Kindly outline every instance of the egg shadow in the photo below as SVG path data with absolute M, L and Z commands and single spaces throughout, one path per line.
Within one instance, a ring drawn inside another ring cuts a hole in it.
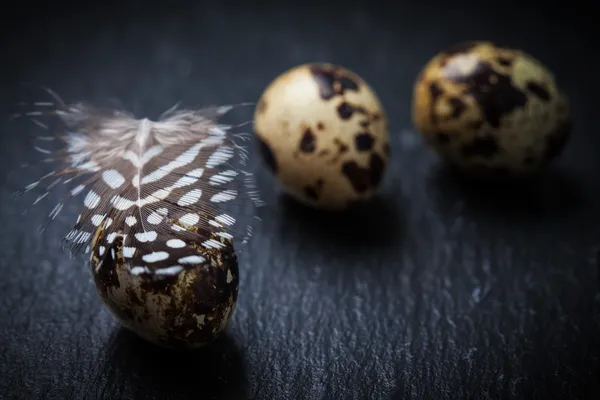
M 140 338 L 121 326 L 115 333 L 108 350 L 110 363 L 119 382 L 136 389 L 136 397 L 163 398 L 182 398 L 199 397 L 209 399 L 243 398 L 245 394 L 245 375 L 241 354 L 233 340 L 225 334 L 211 344 L 201 349 L 190 351 L 177 351 L 159 347 Z
M 377 195 L 369 201 L 354 204 L 343 211 L 331 211 L 314 208 L 303 204 L 287 194 L 282 194 L 279 198 L 284 227 L 294 226 L 304 243 L 311 243 L 333 245 L 347 250 L 349 245 L 353 248 L 367 248 L 382 249 L 400 246 L 404 229 L 404 220 L 401 214 L 401 205 L 391 198 L 387 198 Z
M 544 218 L 561 216 L 581 208 L 584 200 L 581 189 L 573 179 L 563 172 L 551 167 L 547 168 L 538 174 L 527 177 L 510 179 L 482 179 L 468 176 L 444 164 L 434 167 L 430 177 L 438 196 L 438 205 L 455 204 L 457 200 L 465 202 L 467 212 L 478 214 L 484 213 L 490 217 L 501 219 L 520 219 L 532 220 Z

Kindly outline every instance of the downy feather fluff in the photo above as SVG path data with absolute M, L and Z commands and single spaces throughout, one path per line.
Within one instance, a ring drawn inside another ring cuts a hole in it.
M 244 170 L 248 158 L 247 149 L 241 143 L 250 139 L 248 134 L 234 132 L 238 126 L 219 124 L 219 118 L 234 108 L 245 104 L 203 108 L 198 110 L 171 108 L 156 121 L 138 119 L 126 112 L 96 107 L 83 103 L 67 104 L 51 90 L 45 89 L 53 101 L 32 103 L 28 110 L 14 116 L 28 118 L 41 129 L 52 130 L 44 118 L 57 118 L 62 126 L 61 132 L 39 137 L 35 148 L 45 156 L 42 162 L 55 164 L 56 168 L 24 187 L 21 193 L 42 189 L 34 204 L 44 198 L 59 185 L 68 185 L 68 195 L 57 203 L 48 216 L 48 222 L 54 220 L 68 202 L 75 197 L 82 198 L 81 212 L 75 224 L 63 240 L 75 255 L 82 250 L 100 258 L 99 269 L 105 257 L 114 257 L 114 240 L 122 241 L 122 251 L 132 274 L 149 274 L 157 277 L 176 274 L 190 266 L 203 262 L 202 258 L 192 245 L 200 245 L 208 249 L 222 247 L 216 236 L 245 241 L 250 237 L 252 224 L 240 225 L 236 213 L 242 211 L 250 203 L 252 209 L 263 204 L 255 187 L 252 174 Z M 51 144 L 58 144 L 58 149 L 48 150 Z M 99 238 L 91 249 L 95 234 Z

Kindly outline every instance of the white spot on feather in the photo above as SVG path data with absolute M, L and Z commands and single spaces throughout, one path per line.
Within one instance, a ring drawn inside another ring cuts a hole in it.
M 150 273 L 150 271 L 147 267 L 141 266 L 136 266 L 132 268 L 131 267 L 130 273 L 133 275 L 139 275 L 145 273 Z
M 186 243 L 183 241 L 179 239 L 171 239 L 166 242 L 167 247 L 174 248 L 182 248 L 186 246 Z
M 213 239 L 210 239 L 203 242 L 202 245 L 207 248 L 221 248 L 225 247 L 225 245 Z
M 152 212 L 147 218 L 148 223 L 155 225 L 160 224 L 164 218 L 168 213 L 168 210 L 165 208 L 160 208 L 155 211 Z
M 216 221 L 222 224 L 230 226 L 234 224 L 235 224 L 236 219 L 232 217 L 227 214 L 223 214 L 219 215 L 214 218 L 215 220 Z
M 148 231 L 146 232 L 140 232 L 135 234 L 136 239 L 140 241 L 141 242 L 150 242 L 154 241 L 157 237 L 157 232 L 155 231 Z
M 204 144 L 198 143 L 183 153 L 174 160 L 150 173 L 142 178 L 141 183 L 143 185 L 149 183 L 155 182 L 165 177 L 174 170 L 185 166 L 194 161 Z
M 130 200 L 117 195 L 118 196 L 114 196 L 111 200 L 112 206 L 118 210 L 123 211 L 125 211 L 137 203 L 135 202 Z
M 166 268 L 157 269 L 154 274 L 161 275 L 175 275 L 182 271 L 184 269 L 183 267 L 179 265 L 175 265 L 175 266 L 166 267 Z
M 199 178 L 203 175 L 204 169 L 202 168 L 198 168 L 187 173 L 171 186 L 172 189 L 177 188 L 188 186 L 197 182 Z
M 107 170 L 102 173 L 102 177 L 104 181 L 107 185 L 113 189 L 116 189 L 120 187 L 125 181 L 125 179 L 121 173 L 114 169 L 109 169 L 111 170 Z
M 230 234 L 226 232 L 217 232 L 216 235 L 222 237 L 226 239 L 233 239 L 233 235 Z
M 233 157 L 234 153 L 233 149 L 228 147 L 223 147 L 216 150 L 209 158 L 206 163 L 206 168 L 213 168 L 218 166 L 226 162 Z
M 84 243 L 91 238 L 91 233 L 87 232 L 81 232 L 78 238 L 77 243 L 81 244 Z
M 123 257 L 127 258 L 131 258 L 134 256 L 136 249 L 135 247 L 123 247 L 122 251 L 123 255 Z
M 159 252 L 155 252 L 147 254 L 143 256 L 142 257 L 143 261 L 146 262 L 150 263 L 162 261 L 168 259 L 169 255 L 170 254 L 164 251 L 157 251 Z
M 232 181 L 238 174 L 236 171 L 232 170 L 227 170 L 222 172 L 221 172 L 210 177 L 209 182 L 212 185 L 217 185 L 227 183 Z
M 97 214 L 92 216 L 91 221 L 94 226 L 98 226 L 104 221 L 105 215 L 101 215 Z
M 200 219 L 199 215 L 191 213 L 188 213 L 179 218 L 179 222 L 185 225 L 192 226 L 196 225 L 199 221 Z
M 200 198 L 203 192 L 199 189 L 194 189 L 185 194 L 179 199 L 177 204 L 180 206 L 186 206 L 191 205 L 197 202 Z
M 98 206 L 100 202 L 101 199 L 99 195 L 94 192 L 94 191 L 90 190 L 84 199 L 84 204 L 87 208 L 92 209 Z
M 205 262 L 206 260 L 204 257 L 196 255 L 193 255 L 189 256 L 183 257 L 178 260 L 179 263 L 184 264 L 199 264 Z
M 216 203 L 229 201 L 235 199 L 237 195 L 237 191 L 235 190 L 226 190 L 212 196 L 210 200 L 211 201 Z

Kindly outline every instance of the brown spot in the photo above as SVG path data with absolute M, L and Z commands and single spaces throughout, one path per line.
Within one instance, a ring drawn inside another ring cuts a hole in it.
M 429 90 L 432 100 L 432 102 L 436 102 L 439 97 L 443 94 L 443 91 L 440 87 L 436 82 L 432 82 L 429 86 Z
M 257 105 L 256 112 L 259 114 L 261 114 L 265 112 L 267 107 L 267 103 L 265 99 L 266 98 L 261 98 L 258 104 Z
M 324 123 L 320 121 L 317 124 L 317 129 L 320 130 L 324 130 L 325 128 Z
M 277 174 L 278 168 L 275 156 L 269 145 L 263 140 L 259 138 L 259 150 L 263 160 L 267 166 L 272 172 L 273 174 Z
M 477 102 L 485 117 L 486 122 L 493 127 L 498 128 L 502 118 L 516 109 L 523 107 L 527 101 L 527 96 L 514 85 L 510 76 L 502 74 L 495 70 L 487 62 L 479 61 L 475 68 L 469 73 L 465 75 L 462 71 L 454 68 L 449 64 L 445 69 L 445 73 L 449 80 L 467 85 L 464 93 L 472 96 Z M 495 84 L 489 84 L 493 80 Z
M 358 83 L 348 76 L 341 67 L 318 64 L 313 64 L 310 68 L 314 81 L 318 84 L 320 97 L 324 100 L 329 100 L 338 95 L 342 95 L 347 91 L 358 91 L 359 87 Z
M 429 86 L 429 90 L 431 98 L 430 106 L 430 110 L 431 122 L 434 124 L 438 123 L 437 122 L 437 115 L 435 109 L 435 105 L 439 98 L 443 93 L 443 91 L 439 85 L 435 82 L 432 82 Z
M 448 100 L 452 108 L 452 113 L 450 118 L 455 119 L 459 118 L 466 109 L 467 108 L 465 103 L 460 98 L 456 97 L 452 97 Z
M 496 60 L 499 64 L 506 67 L 509 67 L 513 64 L 514 60 L 513 58 L 503 57 L 501 56 L 496 59 Z
M 354 91 L 358 91 L 359 87 L 358 83 L 354 81 L 354 80 L 347 76 L 342 76 L 339 81 L 341 86 L 342 93 L 340 94 L 344 94 L 344 91 L 349 90 Z
M 140 307 L 144 307 L 144 304 L 138 296 L 136 292 L 132 287 L 128 287 L 125 291 L 125 293 L 130 303 L 132 304 Z
M 337 108 L 337 112 L 339 117 L 343 120 L 347 120 L 351 118 L 355 110 L 355 108 L 350 104 L 346 102 L 342 102 Z
M 385 162 L 378 154 L 373 153 L 370 160 L 369 167 L 365 168 L 361 167 L 356 161 L 348 161 L 342 165 L 342 172 L 350 182 L 354 190 L 358 193 L 363 193 L 370 189 L 375 188 L 380 183 L 385 167 Z
M 495 156 L 500 150 L 496 138 L 490 135 L 487 135 L 483 137 L 477 137 L 469 143 L 462 146 L 462 155 L 466 158 L 474 157 L 477 156 L 487 158 L 491 158 Z
M 573 125 L 572 119 L 570 119 L 558 125 L 556 129 L 546 136 L 546 149 L 543 158 L 546 162 L 553 160 L 561 154 L 570 136 Z
M 304 188 L 304 192 L 307 197 L 313 200 L 318 200 L 318 196 L 319 196 L 317 189 L 311 186 L 307 186 Z
M 359 122 L 360 126 L 364 128 L 368 128 L 370 126 L 370 122 L 366 120 Z
M 528 91 L 529 91 L 542 100 L 547 101 L 551 100 L 550 99 L 550 95 L 546 88 L 545 88 L 543 84 L 537 83 L 533 81 L 528 81 L 526 86 Z
M 334 143 L 338 148 L 338 153 L 342 154 L 348 151 L 349 149 L 349 147 L 337 138 L 334 139 Z
M 323 157 L 329 154 L 330 153 L 329 149 L 323 149 L 319 151 L 317 155 L 320 157 Z
M 375 122 L 379 121 L 382 117 L 383 116 L 379 113 L 373 113 L 371 117 L 372 121 Z
M 368 151 L 372 149 L 375 140 L 373 136 L 368 132 L 362 132 L 355 135 L 355 146 L 358 151 Z
M 311 153 L 315 151 L 316 149 L 316 138 L 310 128 L 307 128 L 304 133 L 300 141 L 299 148 L 301 152 L 306 153 Z

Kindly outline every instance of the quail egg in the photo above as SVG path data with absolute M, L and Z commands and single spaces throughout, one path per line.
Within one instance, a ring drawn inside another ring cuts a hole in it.
M 421 132 L 429 146 L 450 164 L 465 172 L 475 175 L 522 176 L 537 172 L 555 158 L 560 155 L 570 136 L 572 124 L 569 102 L 565 94 L 558 86 L 552 73 L 539 61 L 520 50 L 500 47 L 489 41 L 475 41 L 457 44 L 439 53 L 428 62 L 420 74 L 414 86 L 412 114 L 416 129 Z
M 203 346 L 215 340 L 224 330 L 234 310 L 238 294 L 238 267 L 237 258 L 230 240 L 218 237 L 214 238 L 227 246 L 217 249 L 209 249 L 199 246 L 195 246 L 198 256 L 206 261 L 171 276 L 158 276 L 144 273 L 134 274 L 123 255 L 123 237 L 117 237 L 106 251 L 107 257 L 92 256 L 91 269 L 97 291 L 105 304 L 122 325 L 144 339 L 162 347 L 183 350 L 189 350 Z M 102 234 L 100 227 L 93 244 L 97 243 Z
M 375 194 L 385 173 L 389 156 L 389 141 L 387 116 L 379 99 L 371 87 L 355 73 L 341 66 L 327 63 L 311 63 L 294 67 L 280 75 L 267 86 L 257 104 L 254 117 L 256 134 L 260 143 L 260 150 L 264 162 L 288 194 L 303 203 L 320 209 L 341 210 L 354 203 L 366 201 Z

